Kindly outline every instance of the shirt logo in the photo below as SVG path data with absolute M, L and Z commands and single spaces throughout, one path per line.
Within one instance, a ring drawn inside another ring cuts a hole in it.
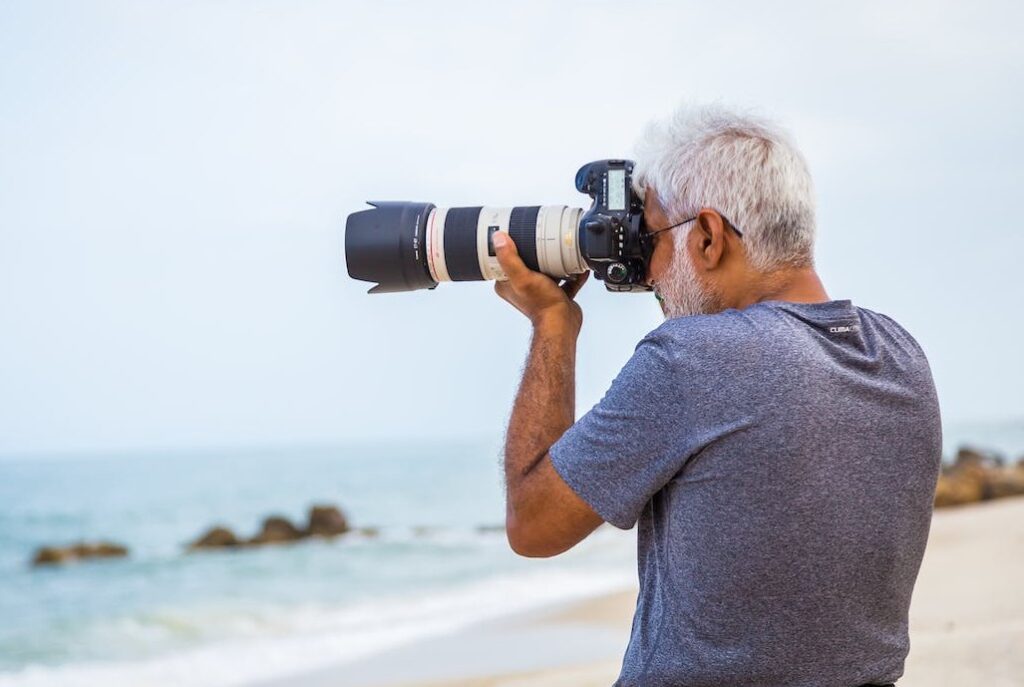
M 850 325 L 848 326 L 835 326 L 829 327 L 829 333 L 850 333 L 859 331 L 860 325 Z

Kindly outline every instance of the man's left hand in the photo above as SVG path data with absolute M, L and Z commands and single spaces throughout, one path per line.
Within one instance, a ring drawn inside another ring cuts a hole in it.
M 519 256 L 517 248 L 507 233 L 498 231 L 493 234 L 493 242 L 497 259 L 507 277 L 507 281 L 496 281 L 495 292 L 529 318 L 534 327 L 553 325 L 569 325 L 574 333 L 578 333 L 582 325 L 583 316 L 581 307 L 573 300 L 589 276 L 589 271 L 566 278 L 560 284 L 548 275 L 529 269 Z

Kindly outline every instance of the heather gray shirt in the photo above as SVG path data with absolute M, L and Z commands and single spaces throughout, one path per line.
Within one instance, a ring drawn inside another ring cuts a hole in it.
M 557 473 L 605 520 L 625 530 L 637 523 L 640 594 L 618 686 L 842 687 L 893 682 L 901 675 L 908 650 L 907 612 L 927 537 L 941 451 L 939 408 L 927 360 L 916 341 L 890 318 L 843 301 L 804 305 L 774 301 L 718 314 L 669 319 L 643 339 L 604 397 L 549 450 Z

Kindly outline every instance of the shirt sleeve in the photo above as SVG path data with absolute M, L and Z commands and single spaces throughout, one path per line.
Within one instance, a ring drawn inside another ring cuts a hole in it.
M 564 481 L 606 521 L 622 529 L 632 529 L 649 500 L 680 470 L 685 461 L 683 436 L 686 413 L 678 406 L 686 400 L 680 384 L 683 371 L 679 369 L 679 351 L 673 351 L 664 337 L 657 336 L 657 329 L 638 344 L 633 354 L 598 404 L 576 422 L 549 450 L 553 466 Z

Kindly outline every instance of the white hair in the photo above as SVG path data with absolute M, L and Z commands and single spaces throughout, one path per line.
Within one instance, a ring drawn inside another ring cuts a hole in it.
M 642 195 L 652 189 L 672 224 L 687 219 L 703 208 L 714 208 L 743 233 L 743 241 L 753 266 L 763 271 L 812 265 L 815 230 L 815 206 L 812 181 L 806 162 L 786 132 L 774 123 L 757 117 L 738 114 L 717 106 L 697 107 L 682 106 L 667 121 L 650 123 L 638 144 L 633 180 L 636 191 Z M 678 251 L 687 233 L 679 230 L 675 243 Z

